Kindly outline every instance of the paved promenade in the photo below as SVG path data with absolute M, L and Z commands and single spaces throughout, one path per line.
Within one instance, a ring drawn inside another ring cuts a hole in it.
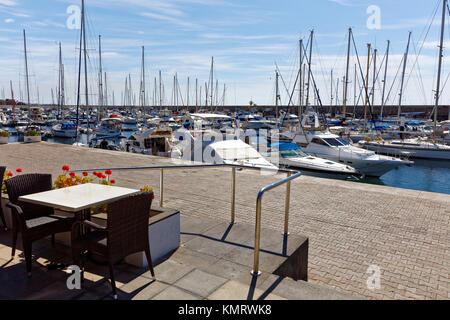
M 450 299 L 450 195 L 404 190 L 395 188 L 308 177 L 304 176 L 294 181 L 291 188 L 291 210 L 289 223 L 290 231 L 309 237 L 309 282 L 331 287 L 341 292 L 376 299 Z M 0 164 L 14 170 L 20 167 L 26 173 L 35 172 L 52 173 L 55 179 L 64 164 L 76 169 L 169 165 L 174 163 L 169 159 L 75 147 L 59 144 L 39 143 L 0 145 Z M 231 170 L 223 168 L 199 170 L 174 170 L 165 172 L 165 206 L 179 209 L 183 215 L 228 220 L 230 215 Z M 236 222 L 254 223 L 256 198 L 259 189 L 284 177 L 261 175 L 257 172 L 246 171 L 237 173 Z M 263 203 L 263 226 L 282 233 L 284 222 L 284 202 L 285 186 L 266 193 Z M 149 184 L 159 196 L 159 171 L 115 171 L 113 177 L 119 186 L 138 188 Z M 366 281 L 370 275 L 367 271 L 370 266 L 377 266 L 380 270 L 380 289 L 369 290 Z

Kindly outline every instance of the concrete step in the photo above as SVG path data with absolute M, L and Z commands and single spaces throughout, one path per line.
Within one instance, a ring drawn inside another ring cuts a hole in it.
M 200 298 L 215 300 L 306 300 L 313 299 L 338 300 L 358 299 L 360 298 L 339 292 L 333 289 L 299 280 L 294 280 L 296 272 L 301 266 L 307 273 L 307 247 L 300 253 L 298 249 L 307 244 L 307 238 L 297 235 L 291 235 L 287 238 L 280 232 L 264 228 L 261 233 L 260 276 L 252 275 L 254 247 L 254 226 L 239 223 L 232 225 L 226 222 L 201 218 L 188 217 L 181 215 L 181 246 L 169 259 L 171 264 L 176 263 L 181 265 L 173 269 L 183 268 L 190 271 L 185 280 L 182 278 L 173 284 L 176 288 L 180 284 L 190 283 L 195 292 L 191 291 L 189 286 L 183 285 L 182 289 L 189 293 L 208 292 L 208 295 L 201 295 Z M 212 287 L 212 283 L 222 282 L 221 286 Z M 214 279 L 209 282 L 204 279 Z

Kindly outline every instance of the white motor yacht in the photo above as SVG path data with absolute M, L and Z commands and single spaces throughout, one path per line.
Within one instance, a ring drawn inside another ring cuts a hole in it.
M 237 139 L 238 140 L 225 140 L 212 143 L 206 146 L 203 154 L 204 158 L 204 162 L 213 163 L 220 163 L 240 165 L 248 166 L 271 169 L 277 169 L 279 168 L 268 161 L 256 150 L 252 147 L 241 140 Z
M 357 147 L 351 145 L 336 135 L 326 132 L 328 133 L 316 134 L 311 140 L 311 141 L 303 150 L 309 154 L 351 166 L 366 176 L 380 177 L 391 170 L 403 165 L 407 165 L 413 163 L 410 161 L 388 156 L 379 155 L 374 152 Z
M 274 169 L 279 168 L 268 161 L 254 148 L 236 137 L 235 139 L 222 140 L 224 137 L 218 132 L 210 130 L 199 130 L 195 131 L 179 130 L 175 134 L 175 139 L 181 142 L 176 146 L 180 151 L 182 160 L 219 164 L 233 164 Z
M 317 157 L 312 156 L 303 151 L 296 143 L 273 143 L 268 147 L 267 159 L 273 163 L 277 161 L 280 165 L 295 169 L 304 170 L 335 175 L 345 175 L 349 176 L 354 175 L 360 175 L 359 171 L 352 166 Z

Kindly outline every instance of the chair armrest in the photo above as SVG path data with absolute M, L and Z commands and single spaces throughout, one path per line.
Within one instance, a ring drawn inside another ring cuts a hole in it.
M 23 214 L 23 212 L 20 206 L 14 204 L 10 202 L 9 201 L 6 205 L 6 207 L 7 207 L 11 209 L 17 213 L 17 214 L 22 216 Z
M 19 222 L 19 228 L 24 230 L 27 229 L 26 223 L 23 211 L 20 206 L 16 205 L 9 201 L 6 205 L 7 208 L 10 208 L 13 214 L 13 224 L 15 220 Z M 16 219 L 14 219 L 15 216 Z

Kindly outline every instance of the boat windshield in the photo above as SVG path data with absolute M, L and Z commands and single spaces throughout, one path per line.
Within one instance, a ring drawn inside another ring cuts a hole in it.
M 347 143 L 343 140 L 340 138 L 323 138 L 323 140 L 331 146 L 336 146 L 338 147 L 347 145 Z
M 341 138 L 337 138 L 338 141 L 345 146 L 349 145 L 350 144 Z
M 281 157 L 286 158 L 295 158 L 306 157 L 309 155 L 307 154 L 299 148 L 297 149 L 289 149 L 280 151 L 280 153 Z

